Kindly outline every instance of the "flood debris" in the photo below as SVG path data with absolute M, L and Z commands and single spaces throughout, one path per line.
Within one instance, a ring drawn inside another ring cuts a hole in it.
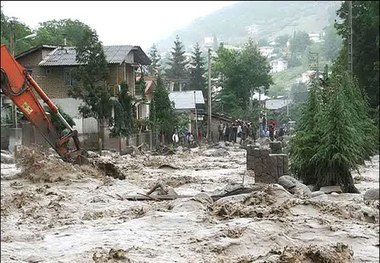
M 38 151 L 24 153 L 28 160 L 19 159 L 18 169 L 14 164 L 1 164 L 7 170 L 1 172 L 9 179 L 1 179 L 2 261 L 21 261 L 37 254 L 39 260 L 46 262 L 101 262 L 208 262 L 212 263 L 253 262 L 373 262 L 378 262 L 379 216 L 379 199 L 375 200 L 378 181 L 378 165 L 375 161 L 362 169 L 361 179 L 355 183 L 362 194 L 312 192 L 310 198 L 295 191 L 294 186 L 302 182 L 289 180 L 288 185 L 255 183 L 255 174 L 246 172 L 245 151 L 236 144 L 227 145 L 219 144 L 210 148 L 202 147 L 187 149 L 186 153 L 179 151 L 169 155 L 153 155 L 148 152 L 133 156 L 104 151 L 101 155 L 90 153 L 90 164 L 82 166 L 62 163 L 55 153 L 40 155 Z M 228 154 L 217 156 L 204 156 L 216 150 L 225 150 Z M 8 178 L 22 171 L 22 176 Z M 337 235 L 341 244 L 335 244 Z M 120 173 L 126 179 L 119 180 Z M 43 175 L 57 177 L 52 179 Z M 66 246 L 55 246 L 62 243 Z
M 7 152 L 3 151 L 5 152 L 2 151 L 1 154 L 1 163 L 8 164 L 13 164 L 15 162 L 14 158 L 11 153 Z
M 100 159 L 94 161 L 94 165 L 103 172 L 105 176 L 113 177 L 113 178 L 117 179 L 124 180 L 126 177 L 114 163 Z
M 279 256 L 279 262 L 309 263 L 323 263 L 328 262 L 335 263 L 352 262 L 353 254 L 353 250 L 347 245 L 343 243 L 337 243 L 337 244 L 329 246 L 310 245 L 306 246 L 294 247 L 285 247 Z
M 92 258 L 94 263 L 113 263 L 120 262 L 127 263 L 131 263 L 132 261 L 128 258 L 126 250 L 120 249 L 111 248 L 107 253 L 105 249 L 102 249 L 98 251 L 94 252 L 94 253 Z

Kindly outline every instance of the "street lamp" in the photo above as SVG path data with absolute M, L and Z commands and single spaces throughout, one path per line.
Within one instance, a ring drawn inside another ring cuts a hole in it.
M 32 38 L 36 37 L 38 35 L 35 33 L 33 33 L 31 34 L 21 38 L 14 41 L 13 42 L 11 45 L 12 47 L 12 53 L 13 57 L 15 55 L 14 52 L 15 54 L 16 43 L 19 41 Z M 10 39 L 13 40 L 13 38 Z
M 197 142 L 199 141 L 198 134 L 198 117 L 196 103 L 196 92 L 194 89 L 194 99 L 195 115 L 195 129 L 196 134 L 195 136 L 197 140 Z

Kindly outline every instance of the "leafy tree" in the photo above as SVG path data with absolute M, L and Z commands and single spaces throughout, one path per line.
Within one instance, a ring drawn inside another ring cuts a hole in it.
M 327 59 L 332 60 L 333 60 L 338 56 L 342 41 L 340 37 L 337 33 L 335 28 L 333 24 L 331 24 L 324 29 L 325 34 L 324 39 L 324 54 Z
M 92 29 L 89 26 L 77 20 L 65 19 L 60 20 L 53 20 L 40 23 L 38 28 L 37 33 L 36 41 L 37 45 L 47 44 L 54 45 L 64 45 L 64 40 L 66 37 L 66 44 L 69 46 L 78 46 L 86 33 Z
M 204 76 L 205 72 L 206 72 L 204 58 L 200 49 L 200 47 L 198 43 L 196 43 L 196 44 L 193 51 L 190 71 L 190 85 L 189 85 L 191 90 L 202 90 L 204 98 L 207 98 L 206 79 Z
M 293 36 L 289 41 L 289 49 L 292 54 L 302 54 L 311 43 L 311 41 L 308 34 L 306 32 L 300 31 L 296 31 Z
M 79 64 L 78 68 L 74 70 L 73 75 L 77 82 L 69 89 L 69 93 L 72 97 L 82 99 L 85 104 L 80 106 L 79 110 L 84 117 L 94 117 L 103 125 L 112 118 L 112 102 L 110 99 L 112 95 L 111 91 L 106 82 L 109 72 L 107 63 L 103 49 L 102 44 L 99 40 L 95 30 L 89 30 L 84 33 L 82 41 L 77 45 L 76 52 L 76 59 Z
M 23 39 L 24 37 L 32 34 L 33 30 L 29 27 L 15 18 L 7 17 L 1 9 L 1 43 L 6 44 L 10 49 L 10 40 L 11 32 L 16 41 L 15 50 L 15 55 L 16 55 L 33 47 L 45 44 L 56 45 L 63 45 L 65 36 L 67 41 L 67 45 L 76 46 L 81 40 L 84 34 L 84 32 L 90 30 L 89 26 L 77 20 L 66 19 L 58 20 L 53 20 L 40 23 L 34 38 L 29 38 Z
M 34 32 L 30 28 L 23 23 L 18 21 L 16 18 L 12 18 L 8 17 L 3 13 L 3 9 L 1 9 L 1 43 L 6 45 L 11 51 L 11 34 L 15 42 L 15 48 L 14 53 L 16 55 L 32 47 L 35 42 L 33 38 L 27 38 L 25 39 L 23 38 L 30 35 Z
M 171 135 L 171 133 L 176 126 L 176 117 L 173 106 L 169 98 L 169 92 L 165 89 L 163 81 L 160 75 L 158 75 L 157 80 L 156 86 L 154 90 L 151 102 L 150 113 L 150 121 L 152 129 L 155 133 L 159 131 L 167 135 Z
M 154 43 L 149 52 L 149 58 L 150 58 L 152 62 L 148 67 L 148 74 L 152 76 L 156 76 L 159 72 L 161 66 L 160 59 L 161 61 L 161 57 L 157 48 L 155 44 Z
M 66 129 L 66 126 L 65 126 L 57 115 L 49 107 L 48 110 L 48 111 L 50 114 L 51 121 L 53 124 L 59 135 L 60 134 Z M 58 110 L 60 113 L 62 115 L 69 125 L 73 126 L 76 124 L 70 115 L 69 115 L 62 110 L 61 107 L 58 107 Z
M 288 39 L 289 41 L 290 36 L 286 34 L 287 35 L 281 35 L 275 38 L 275 42 L 277 47 L 285 48 L 287 44 Z
M 299 66 L 303 65 L 302 64 L 301 57 L 299 55 L 292 53 L 290 53 L 288 60 L 288 67 L 291 68 Z
M 220 84 L 222 88 L 217 97 L 216 103 L 222 104 L 218 108 L 223 108 L 224 112 L 231 115 L 236 109 L 241 108 L 243 111 L 249 108 L 249 107 L 253 91 L 258 91 L 261 86 L 266 93 L 268 89 L 273 82 L 269 73 L 270 71 L 270 66 L 266 58 L 261 55 L 257 47 L 250 39 L 244 46 L 241 51 L 231 50 L 225 48 L 222 44 L 217 51 L 217 58 L 215 58 L 214 69 L 213 71 L 215 75 L 220 77 Z
M 186 67 L 187 63 L 188 63 L 184 54 L 185 52 L 184 47 L 181 41 L 180 40 L 178 35 L 177 34 L 175 42 L 174 40 L 174 46 L 171 52 L 171 56 L 169 59 L 168 65 L 171 67 L 166 70 L 166 76 L 168 80 L 173 81 L 174 81 L 174 88 L 178 90 L 180 83 L 187 83 L 189 79 L 189 75 L 187 70 Z
M 128 86 L 126 82 L 122 82 L 120 85 L 120 91 L 118 92 L 117 99 L 114 106 L 115 115 L 114 125 L 110 132 L 114 135 L 122 135 L 127 136 L 133 134 L 136 130 L 136 120 L 134 117 L 134 111 L 133 98 L 128 92 Z
M 357 78 L 361 89 L 364 90 L 369 98 L 370 106 L 374 109 L 379 106 L 379 72 L 378 68 L 379 62 L 379 3 L 376 1 L 352 1 L 352 11 L 353 15 L 352 19 L 353 31 L 353 73 Z M 348 17 L 348 2 L 344 1 L 337 13 L 341 21 L 342 22 L 336 21 L 335 26 L 338 33 L 342 38 L 345 45 L 340 54 L 339 63 L 342 65 L 347 65 L 347 43 L 349 30 Z

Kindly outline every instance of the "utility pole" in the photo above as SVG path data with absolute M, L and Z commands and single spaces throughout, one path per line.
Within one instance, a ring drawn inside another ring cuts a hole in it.
M 348 70 L 352 75 L 353 71 L 353 60 L 352 37 L 353 33 L 352 24 L 352 1 L 347 1 L 348 3 L 348 21 L 349 27 L 348 34 L 349 32 L 348 39 Z
M 196 92 L 194 89 L 194 100 L 195 116 L 195 128 L 196 132 L 195 130 L 196 133 L 195 138 L 197 139 L 197 143 L 199 141 L 198 134 L 198 121 L 197 123 L 198 119 L 197 111 L 196 102 Z
M 211 119 L 212 121 L 211 114 L 212 114 L 211 107 L 211 99 L 212 101 L 211 94 L 212 94 L 211 91 L 211 48 L 209 48 L 208 51 L 208 132 L 207 136 L 209 144 L 211 141 Z

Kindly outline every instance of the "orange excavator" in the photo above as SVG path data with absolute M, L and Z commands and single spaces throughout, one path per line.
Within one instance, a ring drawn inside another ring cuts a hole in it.
M 16 61 L 9 51 L 5 44 L 1 44 L 1 88 L 4 94 L 12 100 L 18 108 L 22 111 L 24 115 L 39 131 L 46 140 L 60 156 L 64 161 L 68 162 L 81 164 L 87 161 L 86 155 L 86 151 L 81 149 L 77 131 L 73 129 L 61 114 L 56 106 L 39 86 L 24 67 Z M 53 113 L 57 115 L 60 121 L 62 122 L 69 132 L 64 135 L 60 135 L 50 118 L 36 97 L 34 90 L 42 100 L 46 103 Z M 72 138 L 74 147 L 70 150 L 69 142 Z

